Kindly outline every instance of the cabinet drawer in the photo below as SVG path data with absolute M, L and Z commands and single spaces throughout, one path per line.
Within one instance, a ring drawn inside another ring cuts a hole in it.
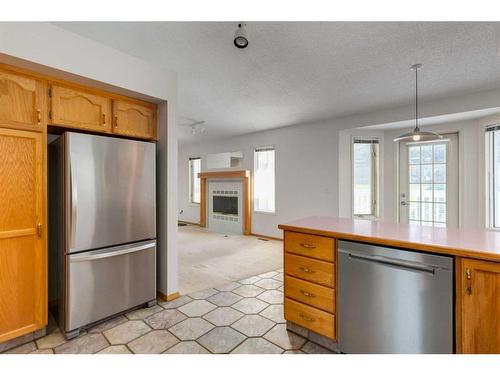
M 295 300 L 318 308 L 331 313 L 335 313 L 335 290 L 327 287 L 322 286 L 306 281 L 289 276 L 285 276 L 285 296 Z
M 319 236 L 300 233 L 285 231 L 284 241 L 285 251 L 291 253 L 319 259 L 332 262 L 334 261 L 335 251 L 334 253 L 335 246 L 334 239 L 326 237 Z
M 321 261 L 300 256 L 289 254 L 285 254 L 285 273 L 288 275 L 323 285 L 332 288 L 334 287 L 334 264 L 332 263 Z
M 332 339 L 336 339 L 335 324 L 335 315 L 328 313 L 292 300 L 288 298 L 285 298 L 284 305 L 284 311 L 285 319 L 298 325 L 324 336 L 328 337 Z

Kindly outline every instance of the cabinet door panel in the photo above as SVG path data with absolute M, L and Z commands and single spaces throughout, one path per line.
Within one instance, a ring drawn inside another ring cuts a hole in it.
M 114 121 L 113 132 L 117 134 L 148 139 L 156 139 L 156 116 L 155 111 L 152 107 L 144 106 L 119 100 L 115 100 L 113 103 L 113 109 Z
M 462 353 L 500 353 L 500 264 L 484 261 L 462 259 L 461 282 L 461 296 L 462 302 L 461 317 Z
M 5 71 L 0 71 L 0 126 L 31 130 L 42 130 L 42 125 L 44 125 L 46 116 L 45 93 L 45 83 L 25 76 L 15 74 Z
M 111 126 L 111 99 L 104 97 L 69 88 L 53 85 L 52 88 L 52 118 L 51 123 L 57 125 L 74 128 L 99 132 L 110 132 Z
M 47 266 L 45 242 L 43 160 L 43 137 L 42 133 L 0 128 L 0 342 L 31 332 L 43 327 L 47 322 Z

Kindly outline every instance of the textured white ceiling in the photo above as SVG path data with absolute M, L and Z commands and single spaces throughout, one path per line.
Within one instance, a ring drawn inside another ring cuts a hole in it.
M 425 65 L 419 76 L 422 100 L 424 101 L 500 87 L 500 59 L 497 55 L 495 23 L 448 23 L 288 22 L 248 22 L 249 47 L 241 51 L 231 44 L 237 23 L 213 22 L 148 22 L 126 22 L 114 23 L 79 22 L 75 23 L 55 23 L 59 26 L 148 61 L 177 71 L 179 75 L 179 110 L 182 125 L 194 121 L 206 121 L 206 133 L 192 137 L 188 126 L 182 126 L 180 139 L 186 141 L 241 134 L 277 127 L 323 120 L 358 113 L 386 109 L 409 104 L 413 101 L 414 77 L 408 68 L 412 63 L 420 62 Z

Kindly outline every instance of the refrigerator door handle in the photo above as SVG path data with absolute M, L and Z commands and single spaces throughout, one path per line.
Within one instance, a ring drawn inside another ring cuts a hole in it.
M 73 166 L 76 162 L 76 158 L 70 158 L 69 169 L 70 197 L 71 206 L 70 225 L 71 230 L 70 237 L 71 238 L 70 245 L 72 249 L 75 244 L 76 228 L 77 214 L 78 192 L 77 186 L 76 179 L 73 178 L 73 171 L 72 173 Z
M 123 248 L 119 250 L 109 250 L 104 251 L 100 250 L 93 251 L 89 253 L 70 255 L 70 262 L 76 262 L 91 261 L 99 259 L 108 258 L 141 251 L 156 247 L 156 241 L 155 241 L 144 244 L 136 245 L 132 245 L 129 247 Z

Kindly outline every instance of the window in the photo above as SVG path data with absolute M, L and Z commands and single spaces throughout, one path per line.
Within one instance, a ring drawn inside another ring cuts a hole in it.
M 271 213 L 275 213 L 275 151 L 273 146 L 263 147 L 255 149 L 254 154 L 254 211 Z
M 197 158 L 189 158 L 189 171 L 190 175 L 189 180 L 189 195 L 190 203 L 196 204 L 200 204 L 200 179 L 198 175 L 201 171 L 201 160 L 198 156 Z
M 371 216 L 376 217 L 378 214 L 377 205 L 378 183 L 378 148 L 379 144 L 377 139 L 365 139 L 353 138 L 353 153 L 352 157 L 353 163 L 352 167 L 353 179 L 353 216 Z
M 487 155 L 486 153 L 487 175 L 488 196 L 487 198 L 488 202 L 489 226 L 493 228 L 500 228 L 500 126 L 495 126 L 486 129 L 486 147 Z

